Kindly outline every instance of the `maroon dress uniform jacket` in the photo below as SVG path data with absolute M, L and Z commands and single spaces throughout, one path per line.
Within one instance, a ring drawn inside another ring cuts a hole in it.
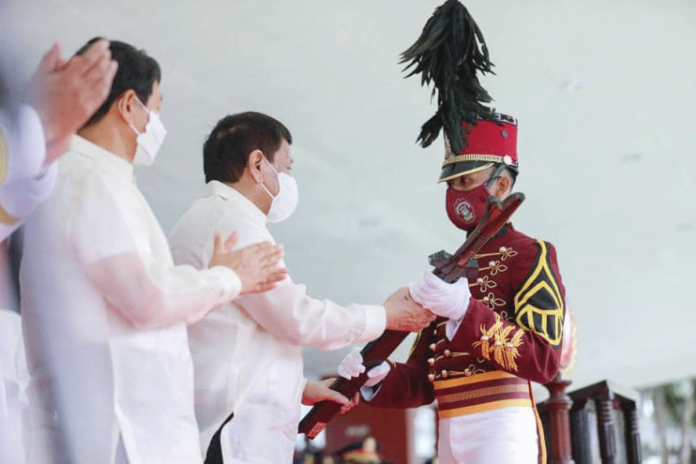
M 419 334 L 406 363 L 392 363 L 392 369 L 369 404 L 380 407 L 409 408 L 431 403 L 435 398 L 434 382 L 461 377 L 471 377 L 496 371 L 503 371 L 525 380 L 546 383 L 553 379 L 559 367 L 565 310 L 564 297 L 565 292 L 558 268 L 555 249 L 550 243 L 530 238 L 507 225 L 502 232 L 488 242 L 475 257 L 478 263 L 479 275 L 469 281 L 472 297 L 466 313 L 451 341 L 445 335 L 446 320 L 440 317 Z

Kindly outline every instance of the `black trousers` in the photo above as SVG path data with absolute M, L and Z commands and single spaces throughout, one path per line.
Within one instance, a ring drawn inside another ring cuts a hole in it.
M 213 437 L 208 448 L 205 459 L 204 464 L 223 464 L 223 460 L 220 440 L 221 432 L 223 428 L 233 417 L 233 412 L 223 423 L 220 427 L 216 432 Z

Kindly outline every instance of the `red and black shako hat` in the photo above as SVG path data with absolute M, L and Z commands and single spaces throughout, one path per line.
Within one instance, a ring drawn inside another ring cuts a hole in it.
M 482 32 L 464 5 L 457 0 L 448 0 L 437 8 L 424 27 L 420 36 L 412 46 L 402 54 L 401 63 L 407 63 L 405 70 L 411 70 L 406 78 L 420 73 L 422 86 L 433 84 L 432 96 L 437 92 L 438 109 L 435 115 L 423 124 L 417 140 L 423 147 L 427 147 L 439 136 L 440 130 L 444 131 L 446 153 L 439 181 L 445 181 L 495 165 L 504 164 L 516 170 L 518 166 L 516 146 L 517 136 L 517 122 L 515 118 L 498 113 L 490 106 L 492 99 L 486 90 L 480 85 L 478 74 L 493 73 L 487 47 Z
M 517 121 L 514 117 L 499 113 L 494 113 L 490 119 L 479 119 L 475 125 L 470 125 L 466 122 L 461 124 L 466 134 L 466 145 L 456 154 L 452 150 L 447 135 L 445 135 L 445 155 L 440 176 L 439 182 L 445 182 L 460 176 L 484 170 L 490 167 L 502 164 L 518 172 L 517 139 Z

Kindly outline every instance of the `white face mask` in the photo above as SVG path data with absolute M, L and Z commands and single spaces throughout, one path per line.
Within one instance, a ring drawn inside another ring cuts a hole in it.
M 130 123 L 131 129 L 138 135 L 137 140 L 137 147 L 133 162 L 134 165 L 147 166 L 152 165 L 157 154 L 163 142 L 167 132 L 159 117 L 158 113 L 150 110 L 137 98 L 138 103 L 143 107 L 148 114 L 149 119 L 144 132 L 140 132 Z
M 261 187 L 271 196 L 272 200 L 271 206 L 267 215 L 268 221 L 272 223 L 283 221 L 292 215 L 298 205 L 299 197 L 298 187 L 294 178 L 285 173 L 279 173 L 265 157 L 263 158 L 278 176 L 279 190 L 277 195 L 273 196 L 266 186 L 262 182 Z

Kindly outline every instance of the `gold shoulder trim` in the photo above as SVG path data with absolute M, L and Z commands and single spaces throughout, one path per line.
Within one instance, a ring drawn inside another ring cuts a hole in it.
M 553 346 L 559 346 L 561 342 L 563 333 L 564 307 L 564 301 L 549 260 L 547 247 L 545 242 L 538 240 L 539 252 L 533 270 L 514 299 L 516 322 L 519 326 L 534 331 L 545 339 Z

